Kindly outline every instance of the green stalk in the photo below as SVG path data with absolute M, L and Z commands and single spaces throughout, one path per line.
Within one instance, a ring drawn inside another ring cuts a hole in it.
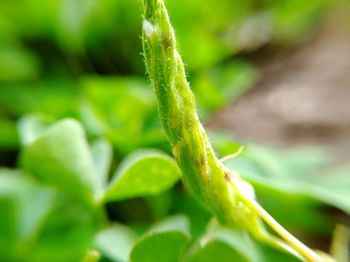
M 198 120 L 194 96 L 186 79 L 184 66 L 176 47 L 174 32 L 169 22 L 169 19 L 163 1 L 153 0 L 144 0 L 144 6 L 143 39 L 144 55 L 147 69 L 158 99 L 159 111 L 162 123 L 170 142 L 173 154 L 183 172 L 186 183 L 195 196 L 200 200 L 205 202 L 208 207 L 214 212 L 222 223 L 229 224 L 234 223 L 233 218 L 236 217 L 233 213 L 232 206 L 234 200 L 230 192 L 230 188 L 223 179 L 225 175 L 220 163 L 217 159 L 201 124 Z
M 308 261 L 323 261 L 318 255 L 299 241 L 282 227 L 263 209 L 254 201 L 254 189 L 237 174 L 230 173 L 216 156 L 205 131 L 198 118 L 194 96 L 187 81 L 183 62 L 176 48 L 176 43 L 174 31 L 170 23 L 167 11 L 163 0 L 144 0 L 143 41 L 144 58 L 149 77 L 156 93 L 161 121 L 170 142 L 173 154 L 183 173 L 183 177 L 187 186 L 197 199 L 210 209 L 217 218 L 221 224 L 232 227 L 238 227 L 248 231 L 260 240 L 283 249 Z M 283 238 L 286 242 L 266 233 L 261 218 Z

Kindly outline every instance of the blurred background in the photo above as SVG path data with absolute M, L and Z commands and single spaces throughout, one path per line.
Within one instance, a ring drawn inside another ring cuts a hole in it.
M 201 118 L 207 127 L 219 155 L 224 156 L 235 151 L 239 143 L 246 148 L 242 161 L 232 162 L 242 172 L 265 173 L 272 176 L 309 175 L 307 181 L 318 180 L 320 176 L 333 182 L 334 192 L 343 192 L 342 198 L 323 196 L 323 204 L 317 204 L 317 214 L 306 215 L 301 210 L 299 215 L 284 214 L 276 203 L 271 203 L 271 194 L 264 198 L 265 186 L 257 190 L 266 208 L 283 223 L 314 246 L 328 251 L 335 223 L 349 224 L 350 198 L 350 34 L 349 2 L 344 0 L 223 0 L 219 2 L 210 0 L 168 0 L 167 4 L 172 22 L 175 28 L 179 48 L 185 62 L 189 81 L 195 94 Z M 159 122 L 154 95 L 146 76 L 142 56 L 141 36 L 142 5 L 140 0 L 0 0 L 0 167 L 16 168 L 21 150 L 18 122 L 23 116 L 38 115 L 52 122 L 69 117 L 79 120 L 85 128 L 89 140 L 104 138 L 112 143 L 114 155 L 113 165 L 117 166 L 130 153 L 139 148 L 156 148 L 169 153 L 168 143 Z M 209 218 L 208 214 L 191 200 L 180 206 L 180 200 L 189 198 L 180 184 L 159 196 L 121 201 L 107 205 L 109 219 L 141 228 L 169 214 L 181 212 L 187 214 L 195 222 L 194 235 L 199 235 Z M 284 205 L 299 209 L 299 203 L 286 199 Z M 289 180 L 284 180 L 276 188 L 281 188 Z M 334 176 L 342 179 L 332 180 Z M 129 206 L 138 207 L 136 211 Z

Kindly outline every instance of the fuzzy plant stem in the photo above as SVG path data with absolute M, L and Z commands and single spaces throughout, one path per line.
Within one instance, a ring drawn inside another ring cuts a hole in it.
M 198 118 L 194 96 L 187 81 L 183 62 L 176 48 L 175 34 L 170 22 L 163 0 L 143 0 L 144 9 L 143 32 L 142 36 L 144 57 L 149 77 L 156 93 L 161 121 L 170 142 L 173 154 L 183 173 L 183 177 L 187 186 L 198 200 L 208 207 L 217 218 L 221 224 L 250 231 L 254 235 L 299 256 L 307 261 L 323 261 L 317 254 L 305 246 L 285 230 L 263 209 L 255 201 L 253 196 L 254 192 L 251 186 L 240 178 L 238 174 L 234 174 L 227 170 L 216 156 L 205 131 Z M 263 227 L 261 217 L 286 241 L 279 240 L 262 230 Z
M 144 7 L 143 36 L 143 44 L 146 67 L 157 96 L 161 121 L 168 137 L 170 142 L 173 154 L 183 172 L 186 183 L 195 196 L 206 203 L 223 223 L 232 225 L 233 221 L 232 201 L 230 192 L 230 188 L 224 180 L 225 173 L 216 157 L 205 132 L 197 116 L 195 101 L 193 94 L 186 79 L 184 66 L 176 47 L 174 32 L 170 24 L 166 10 L 163 1 L 155 0 L 144 0 Z

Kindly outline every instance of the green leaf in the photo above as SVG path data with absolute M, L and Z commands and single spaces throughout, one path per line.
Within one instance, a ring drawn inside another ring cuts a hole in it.
M 346 166 L 339 169 L 335 169 L 331 171 L 327 171 L 320 175 L 315 174 L 312 176 L 308 176 L 305 181 L 310 187 L 310 194 L 316 198 L 328 204 L 336 207 L 340 209 L 346 213 L 350 215 L 350 189 L 350 167 Z
M 206 228 L 209 221 L 212 217 L 212 215 L 209 210 L 198 201 L 191 195 L 187 192 L 182 190 L 174 190 L 173 194 L 174 200 L 172 204 L 172 209 L 171 207 L 172 212 L 177 213 L 186 214 L 190 221 L 191 225 L 191 236 L 195 239 L 202 235 Z
M 4 43 L 2 40 L 0 43 L 0 59 L 2 62 L 0 65 L 0 81 L 26 81 L 35 79 L 39 74 L 40 69 L 40 65 L 38 59 L 34 54 L 27 50 L 20 47 L 13 43 Z
M 224 228 L 218 227 L 213 228 L 215 229 L 210 229 L 190 250 L 185 260 L 187 262 L 209 262 L 213 261 L 220 262 L 229 262 L 233 261 L 242 262 L 250 262 L 261 261 L 259 251 L 255 245 L 246 233 L 240 231 L 236 231 Z
M 257 194 L 259 202 L 279 221 L 285 225 L 297 228 L 300 230 L 309 230 L 321 233 L 330 233 L 332 229 L 332 223 L 327 216 L 321 207 L 325 205 L 330 205 L 338 208 L 349 214 L 350 212 L 350 206 L 348 200 L 350 196 L 348 188 L 350 187 L 349 170 L 344 170 L 343 173 L 334 171 L 330 174 L 324 169 L 320 169 L 321 165 L 325 160 L 325 156 L 320 151 L 307 149 L 299 150 L 279 151 L 256 146 L 247 146 L 240 155 L 235 158 L 225 161 L 225 165 L 230 169 L 234 171 L 239 172 L 241 176 L 253 184 Z
M 175 198 L 174 193 L 175 189 L 171 190 L 168 190 L 156 195 L 148 196 L 143 199 L 145 202 L 152 215 L 153 219 L 157 220 L 161 219 L 165 217 L 169 214 L 170 210 L 175 213 L 180 213 L 178 212 L 174 212 L 174 206 L 173 206 Z M 178 200 L 176 197 L 176 201 Z
M 155 261 L 160 262 L 176 262 L 180 261 L 184 251 L 189 241 L 189 231 L 188 227 L 189 222 L 185 216 L 179 215 L 167 219 L 157 224 L 136 243 L 131 252 L 130 261 L 135 262 L 151 262 Z
M 61 190 L 85 199 L 92 200 L 94 189 L 96 188 L 94 175 L 95 169 L 90 151 L 85 136 L 84 131 L 80 124 L 76 121 L 71 119 L 65 119 L 53 125 L 46 130 L 32 143 L 27 146 L 24 150 L 21 160 L 23 168 L 43 183 L 53 186 Z
M 25 114 L 29 114 L 33 112 L 46 115 L 51 116 L 57 119 L 63 118 L 68 116 L 77 115 L 75 114 L 78 99 L 76 91 L 76 84 L 66 80 L 64 76 L 59 78 L 46 78 L 45 80 L 16 83 L 5 82 L 1 84 L 0 91 L 0 102 L 3 108 L 13 116 L 19 117 Z
M 267 262 L 275 261 L 292 262 L 299 262 L 302 261 L 298 258 L 288 253 L 282 251 L 266 244 L 266 245 L 262 243 L 257 243 L 258 248 L 262 258 L 263 258 L 262 261 Z
M 234 61 L 227 64 L 217 66 L 203 73 L 195 78 L 193 82 L 193 89 L 196 96 L 196 99 L 201 110 L 208 113 L 226 106 L 231 103 L 249 88 L 253 86 L 257 79 L 257 72 L 251 65 L 243 61 Z
M 81 261 L 89 248 L 91 248 L 99 223 L 98 213 L 88 205 L 85 203 L 67 195 L 60 194 L 56 199 L 55 204 L 42 226 L 40 231 L 36 238 L 36 241 L 29 246 L 25 257 L 25 261 L 48 261 L 52 262 L 71 261 Z
M 112 147 L 110 143 L 103 139 L 102 139 L 94 141 L 91 145 L 91 149 L 92 155 L 95 165 L 95 173 L 96 177 L 95 178 L 96 186 L 98 187 L 99 193 L 102 193 L 107 183 L 110 169 L 112 161 L 113 152 Z
M 114 261 L 128 262 L 132 247 L 136 240 L 136 234 L 129 228 L 123 225 L 119 224 L 115 224 L 110 227 L 98 233 L 95 240 L 96 246 L 101 250 L 103 254 Z
M 101 256 L 100 253 L 95 250 L 88 250 L 85 255 L 83 259 L 82 258 L 81 262 L 96 262 L 100 261 Z
M 1 150 L 12 149 L 17 149 L 19 144 L 19 140 L 18 133 L 16 128 L 16 124 L 12 121 L 1 115 L 1 109 L 0 112 L 0 148 Z
M 52 207 L 53 201 L 55 194 L 49 189 L 41 187 L 32 181 L 21 172 L 17 170 L 0 169 L 0 256 L 0 261 L 13 261 L 9 258 L 12 257 L 19 256 L 17 249 L 25 250 L 26 246 L 35 238 L 39 231 L 43 222 L 50 211 Z
M 239 153 L 242 147 L 243 146 L 237 142 L 239 141 L 235 141 L 228 135 L 223 133 L 215 132 L 209 132 L 208 134 L 211 141 L 215 149 L 220 155 L 220 157 L 226 157 L 226 156 Z
M 145 130 L 146 120 L 150 113 L 154 111 L 155 105 L 154 97 L 146 82 L 142 79 L 131 77 L 103 77 L 85 77 L 80 80 L 85 100 L 80 104 L 81 118 L 88 131 L 97 135 L 102 135 L 109 138 L 114 145 L 120 154 L 125 155 L 140 147 Z
M 165 154 L 154 150 L 140 150 L 129 155 L 121 164 L 116 172 L 112 181 L 106 193 L 105 198 L 108 201 L 118 200 L 135 197 L 158 194 L 172 187 L 178 180 L 181 175 L 181 172 L 176 163 L 172 158 Z
M 16 207 L 12 201 L 6 197 L 0 194 L 0 206 L 1 210 L 0 221 L 0 259 L 3 261 L 9 261 L 12 255 L 15 252 L 14 247 L 17 239 L 16 232 L 17 228 L 16 227 L 17 218 Z
M 0 260 L 8 260 L 12 253 L 16 242 L 18 238 L 17 231 L 17 226 L 19 217 L 17 203 L 17 195 L 22 186 L 21 186 L 20 182 L 15 179 L 14 174 L 17 176 L 16 171 L 1 169 L 0 172 L 0 211 L 1 209 L 0 218 Z
M 223 227 L 218 225 L 216 221 L 211 221 L 211 222 L 207 231 L 189 250 L 186 255 L 185 260 L 187 262 L 209 262 L 213 261 L 218 262 L 229 262 L 233 261 L 242 262 L 260 262 L 281 261 L 296 262 L 300 260 L 291 255 L 266 245 L 257 242 L 251 238 L 248 232 Z
M 48 127 L 48 126 L 53 122 L 45 117 L 38 115 L 28 115 L 21 118 L 18 123 L 18 127 L 20 136 L 21 143 L 24 145 L 27 145 L 35 141 Z

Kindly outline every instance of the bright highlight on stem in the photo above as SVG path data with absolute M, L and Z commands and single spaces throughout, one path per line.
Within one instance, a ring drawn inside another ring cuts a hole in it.
M 181 58 L 176 48 L 176 43 L 174 31 L 170 23 L 167 11 L 163 0 L 144 0 L 143 43 L 144 56 L 147 70 L 152 84 L 156 93 L 161 121 L 170 142 L 173 154 L 183 173 L 183 177 L 186 184 L 196 198 L 207 206 L 223 225 L 240 228 L 247 231 L 260 240 L 291 253 L 307 261 L 325 261 L 322 257 L 304 245 L 275 221 L 254 199 L 254 190 L 248 182 L 242 180 L 238 174 L 234 174 L 227 170 L 216 156 L 205 131 L 198 118 L 194 96 L 186 79 L 184 66 Z M 265 229 L 262 220 L 266 222 L 282 239 L 270 235 Z

